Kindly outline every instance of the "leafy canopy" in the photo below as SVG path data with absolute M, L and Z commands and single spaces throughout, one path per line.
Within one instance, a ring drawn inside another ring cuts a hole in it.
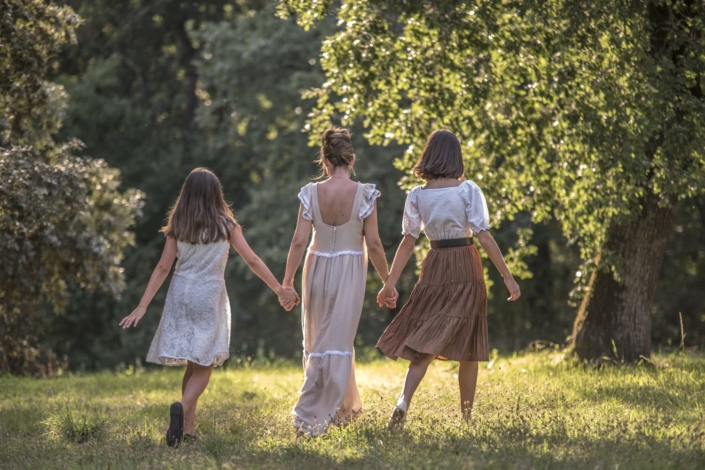
M 603 245 L 607 224 L 635 216 L 645 194 L 676 194 L 681 198 L 703 193 L 705 186 L 705 103 L 702 97 L 705 85 L 705 5 L 700 2 L 607 0 L 584 2 L 569 0 L 414 1 L 343 0 L 335 12 L 341 29 L 324 41 L 320 55 L 328 81 L 308 93 L 319 101 L 307 127 L 317 131 L 336 118 L 346 124 L 363 117 L 372 143 L 385 144 L 394 141 L 408 145 L 408 152 L 397 161 L 398 168 L 409 171 L 431 131 L 442 126 L 455 131 L 463 144 L 467 175 L 484 189 L 494 220 L 509 219 L 522 210 L 530 213 L 534 222 L 558 219 L 568 240 L 578 241 L 586 265 Z M 308 29 L 328 12 L 333 1 L 283 0 L 280 5 L 280 17 L 296 14 L 299 24 Z M 604 252 L 601 260 L 610 265 L 617 260 Z

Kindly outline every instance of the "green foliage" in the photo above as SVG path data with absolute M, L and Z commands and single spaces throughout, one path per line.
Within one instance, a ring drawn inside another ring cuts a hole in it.
M 674 195 L 683 198 L 703 193 L 705 176 L 703 75 L 705 71 L 705 45 L 700 39 L 705 33 L 705 16 L 702 2 L 619 1 L 575 2 L 568 0 L 541 1 L 441 2 L 396 2 L 351 0 L 341 2 L 335 13 L 342 28 L 327 38 L 322 47 L 322 65 L 328 81 L 308 94 L 319 102 L 309 124 L 316 131 L 336 116 L 344 123 L 363 117 L 371 143 L 383 144 L 394 141 L 409 146 L 407 155 L 397 162 L 400 169 L 409 170 L 432 128 L 447 127 L 457 133 L 463 143 L 468 177 L 484 187 L 495 223 L 506 220 L 525 210 L 535 223 L 557 218 L 567 239 L 578 241 L 586 270 L 604 243 L 607 224 L 636 216 L 645 194 Z M 306 28 L 324 16 L 331 2 L 307 1 L 283 1 L 279 13 L 284 17 L 293 12 Z M 601 252 L 605 266 L 617 266 L 617 253 Z
M 60 87 L 45 81 L 59 51 L 69 41 L 75 41 L 75 31 L 81 20 L 70 7 L 61 7 L 37 0 L 4 0 L 1 5 L 0 32 L 0 84 L 0 138 L 3 146 L 10 142 L 14 145 L 32 145 L 40 147 L 51 144 L 50 137 L 60 126 L 59 114 L 65 100 L 65 95 Z
M 7 45 L 0 54 L 0 243 L 0 358 L 2 371 L 16 373 L 41 371 L 36 362 L 37 337 L 43 332 L 38 304 L 45 300 L 61 313 L 68 300 L 70 283 L 86 290 L 100 288 L 116 296 L 121 289 L 123 280 L 120 265 L 124 248 L 133 241 L 129 230 L 140 207 L 142 197 L 137 190 L 119 191 L 118 172 L 108 167 L 103 161 L 77 157 L 82 144 L 74 139 L 65 144 L 55 143 L 53 135 L 61 126 L 61 119 L 66 106 L 66 95 L 63 88 L 46 80 L 60 47 L 73 38 L 79 19 L 71 9 L 35 1 L 4 1 L 0 23 L 0 44 Z
M 413 400 L 404 433 L 387 433 L 385 425 L 401 385 L 406 364 L 388 360 L 372 362 L 356 367 L 364 408 L 362 416 L 348 427 L 334 428 L 318 439 L 295 439 L 289 414 L 303 377 L 299 365 L 292 363 L 271 367 L 231 367 L 215 370 L 208 388 L 200 400 L 197 415 L 198 442 L 172 450 L 164 444 L 169 405 L 179 396 L 182 370 L 126 373 L 110 372 L 45 381 L 11 378 L 0 380 L 4 398 L 0 403 L 0 456 L 4 468 L 51 468 L 55 467 L 128 468 L 381 468 L 542 468 L 699 469 L 705 461 L 704 425 L 701 392 L 705 383 L 705 358 L 701 355 L 655 355 L 653 362 L 627 368 L 606 365 L 599 369 L 574 364 L 561 352 L 550 348 L 540 353 L 499 356 L 481 367 L 472 425 L 465 424 L 460 417 L 457 390 L 457 368 L 453 363 L 434 362 Z M 94 439 L 80 445 L 41 436 L 47 417 L 61 417 L 68 401 L 75 422 L 80 412 L 89 420 L 111 415 L 102 432 L 110 439 Z
M 250 244 L 280 278 L 298 209 L 297 191 L 317 173 L 313 163 L 317 149 L 306 144 L 318 134 L 301 132 L 316 111 L 316 99 L 302 99 L 301 91 L 319 88 L 328 81 L 324 65 L 331 55 L 320 57 L 321 43 L 329 36 L 346 33 L 348 26 L 325 17 L 326 2 L 315 3 L 320 12 L 315 29 L 304 31 L 290 18 L 277 20 L 272 2 L 257 1 L 182 3 L 121 0 L 69 0 L 69 4 L 84 18 L 76 33 L 78 43 L 65 48 L 53 80 L 63 85 L 68 96 L 60 137 L 63 141 L 75 136 L 85 143 L 87 153 L 120 170 L 122 187 L 140 188 L 147 202 L 133 229 L 135 245 L 126 247 L 122 264 L 126 286 L 118 300 L 101 291 L 86 292 L 69 283 L 70 299 L 62 316 L 56 317 L 50 307 L 44 319 L 41 341 L 68 357 L 73 368 L 104 369 L 143 358 L 158 323 L 167 286 L 159 292 L 139 329 L 125 332 L 115 326 L 138 303 L 165 241 L 158 231 L 187 173 L 197 165 L 210 166 L 221 178 Z M 479 145 L 500 131 L 463 138 L 470 177 L 493 195 L 494 236 L 502 248 L 513 247 L 513 269 L 523 266 L 522 300 L 507 304 L 503 282 L 487 261 L 492 299 L 489 305 L 491 345 L 503 351 L 521 349 L 536 338 L 562 343 L 570 333 L 575 311 L 565 302 L 578 270 L 582 275 L 579 238 L 549 216 L 543 224 L 534 213 L 518 210 L 532 204 L 531 182 L 542 173 L 515 157 L 508 159 L 511 171 L 525 169 L 521 182 L 500 179 L 507 160 L 503 155 L 485 156 Z M 262 360 L 300 354 L 299 312 L 284 314 L 271 293 L 234 255 L 225 274 L 234 318 L 231 351 L 233 364 L 250 356 Z M 364 137 L 363 120 L 338 110 L 332 117 L 345 119 L 353 128 L 358 180 L 377 184 L 383 195 L 378 201 L 380 233 L 390 258 L 400 239 L 400 227 L 405 188 L 415 183 L 404 176 L 436 119 L 433 106 L 425 111 L 428 120 L 400 145 L 371 146 Z M 699 320 L 705 304 L 695 292 L 703 272 L 701 261 L 694 261 L 689 282 L 679 282 L 679 258 L 701 260 L 698 224 L 683 224 L 683 241 L 672 246 L 664 267 L 669 273 L 658 300 L 653 337 L 662 344 L 678 338 L 672 310 L 682 308 L 691 345 L 701 345 L 705 323 Z M 377 308 L 373 300 L 380 282 L 371 269 L 357 345 L 372 346 L 396 312 Z M 486 77 L 496 89 L 505 77 L 490 58 L 467 55 L 456 67 L 471 62 L 481 74 L 467 83 L 476 94 Z M 417 279 L 412 262 L 398 285 L 403 301 Z M 346 68 L 354 62 L 343 62 L 333 80 L 349 82 L 367 72 Z M 447 111 L 469 114 L 472 100 L 486 100 L 465 95 Z M 530 83 L 540 83 L 546 100 L 552 95 L 543 75 L 518 89 L 518 94 L 534 93 Z M 605 203 L 582 181 L 580 196 L 586 205 Z M 518 138 L 536 147 L 544 144 L 518 123 Z M 431 95 L 416 96 L 408 105 L 417 110 L 436 102 Z M 445 75 L 434 72 L 430 78 L 419 74 L 428 90 Z M 430 49 L 425 60 L 430 66 L 442 58 L 442 50 Z M 400 70 L 404 63 L 394 55 L 387 66 Z M 328 44 L 336 58 L 345 42 Z M 493 5 L 485 14 L 498 16 L 502 6 Z M 697 212 L 691 210 L 682 216 L 697 223 Z M 534 184 L 545 201 L 552 201 L 545 189 Z M 390 74 L 390 87 L 406 83 Z M 330 93 L 332 104 L 347 97 Z M 397 118 L 393 114 L 378 122 L 385 125 Z M 370 40 L 345 35 L 347 42 Z M 508 142 L 515 137 L 508 131 L 500 136 Z M 368 86 L 378 82 L 361 82 L 355 86 Z M 539 106 L 526 120 L 546 107 Z M 413 123 L 426 118 L 419 113 Z M 395 9 L 402 3 L 388 2 Z
M 65 85 L 71 97 L 62 134 L 81 137 L 89 152 L 121 170 L 124 185 L 145 191 L 146 204 L 135 228 L 136 247 L 128 249 L 123 265 L 128 285 L 118 303 L 101 294 L 75 293 L 62 318 L 52 319 L 47 340 L 59 350 L 68 354 L 74 367 L 108 367 L 143 356 L 157 326 L 166 285 L 158 295 L 139 329 L 125 333 L 114 326 L 136 306 L 160 253 L 164 237 L 157 232 L 186 175 L 194 166 L 207 165 L 220 176 L 226 193 L 251 245 L 279 278 L 283 274 L 286 255 L 296 221 L 299 189 L 315 174 L 315 150 L 307 146 L 307 135 L 300 131 L 314 103 L 301 99 L 301 91 L 324 81 L 317 59 L 323 32 L 304 33 L 293 21 L 281 21 L 274 16 L 274 4 L 263 7 L 257 2 L 239 4 L 216 12 L 201 7 L 170 12 L 167 5 L 145 7 L 129 2 L 74 2 L 74 6 L 85 17 L 85 26 L 78 30 L 78 46 L 68 50 L 58 80 Z M 232 354 L 242 356 L 298 354 L 300 350 L 300 323 L 297 313 L 283 313 L 270 290 L 236 257 L 229 263 L 226 278 L 233 314 Z M 370 148 L 362 137 L 362 131 L 354 129 L 358 179 L 376 184 L 384 196 L 379 202 L 380 230 L 388 249 L 398 244 L 404 194 L 396 186 L 401 174 L 390 165 L 397 149 Z M 361 332 L 365 344 L 375 341 L 389 320 L 389 312 L 375 307 L 372 292 L 381 287 L 371 274 L 370 294 Z M 186 27 L 189 41 L 195 51 L 188 61 L 182 54 L 191 49 L 177 45 L 182 39 L 173 32 Z M 193 92 L 196 102 L 192 121 L 185 118 L 183 104 Z M 103 25 L 119 23 L 125 15 L 140 19 L 118 30 Z M 190 90 L 186 65 L 193 65 L 198 87 Z M 156 24 L 143 8 L 161 16 Z

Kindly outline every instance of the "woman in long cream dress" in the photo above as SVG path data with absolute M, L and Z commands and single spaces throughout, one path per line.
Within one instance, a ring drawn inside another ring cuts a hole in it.
M 319 436 L 332 424 L 344 424 L 363 410 L 355 379 L 353 345 L 361 314 L 364 299 L 368 255 L 383 281 L 388 277 L 388 266 L 377 228 L 377 215 L 375 199 L 380 195 L 373 184 L 363 184 L 349 179 L 355 161 L 349 133 L 346 129 L 327 129 L 321 137 L 322 145 L 319 162 L 322 176 L 329 176 L 326 181 L 306 185 L 298 195 L 301 202 L 297 226 L 290 249 L 283 286 L 292 286 L 294 277 L 302 258 L 312 227 L 313 233 L 304 265 L 302 292 L 303 365 L 305 378 L 298 400 L 292 411 L 297 435 Z M 284 308 L 291 309 L 297 303 L 283 302 Z

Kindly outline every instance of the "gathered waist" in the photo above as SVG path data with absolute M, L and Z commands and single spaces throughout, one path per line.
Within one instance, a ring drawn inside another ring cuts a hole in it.
M 459 238 L 436 240 L 431 240 L 431 247 L 435 249 L 442 248 L 446 248 L 468 246 L 473 246 L 473 241 L 472 237 L 468 237 L 464 238 Z
M 364 250 L 344 250 L 336 252 L 323 252 L 315 250 L 309 248 L 307 253 L 317 256 L 321 257 L 332 258 L 346 255 L 359 256 L 364 256 Z

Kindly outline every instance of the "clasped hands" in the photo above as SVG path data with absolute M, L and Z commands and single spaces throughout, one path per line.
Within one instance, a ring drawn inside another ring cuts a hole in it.
M 383 287 L 379 292 L 377 296 L 377 302 L 380 307 L 385 306 L 391 309 L 396 307 L 396 303 L 398 299 L 399 294 L 394 286 L 388 285 L 386 282 Z
M 300 298 L 292 284 L 288 283 L 282 283 L 282 291 L 279 297 L 280 304 L 286 311 L 290 311 L 301 302 Z M 383 304 L 389 308 L 395 308 L 399 295 L 396 289 L 392 286 L 385 285 L 379 293 L 377 297 L 377 302 L 381 308 Z
M 290 311 L 296 306 L 300 303 L 300 298 L 298 294 L 292 284 L 285 282 L 282 285 L 282 293 L 278 296 L 280 305 L 287 311 Z

